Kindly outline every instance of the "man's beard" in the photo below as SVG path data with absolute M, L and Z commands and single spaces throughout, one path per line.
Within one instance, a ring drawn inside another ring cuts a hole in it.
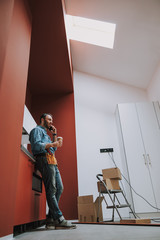
M 49 129 L 49 127 L 47 122 L 44 118 L 44 124 L 45 128 Z

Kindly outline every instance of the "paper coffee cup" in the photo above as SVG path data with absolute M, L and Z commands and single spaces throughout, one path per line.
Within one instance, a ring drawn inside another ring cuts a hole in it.
M 57 137 L 58 142 L 60 139 L 62 142 L 63 138 L 61 137 Z

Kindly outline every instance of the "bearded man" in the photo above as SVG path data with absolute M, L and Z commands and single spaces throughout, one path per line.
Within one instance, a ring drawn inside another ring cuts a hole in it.
M 30 137 L 29 138 L 31 145 L 32 152 L 36 160 L 36 167 L 40 172 L 45 186 L 47 203 L 48 203 L 49 211 L 48 216 L 46 220 L 46 229 L 57 229 L 76 228 L 76 225 L 72 224 L 65 219 L 59 207 L 59 200 L 61 195 L 63 191 L 63 185 L 60 173 L 57 164 L 57 160 L 55 157 L 55 152 L 57 148 L 62 147 L 63 141 L 63 137 L 57 137 L 57 129 L 53 125 L 53 119 L 51 114 L 44 113 L 40 118 L 40 125 L 36 126 L 30 133 Z M 50 137 L 47 133 L 47 130 L 52 133 L 53 138 L 52 141 Z

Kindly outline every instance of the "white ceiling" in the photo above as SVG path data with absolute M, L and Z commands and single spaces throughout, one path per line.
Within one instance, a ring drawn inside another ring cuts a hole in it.
M 160 0 L 65 0 L 66 9 L 66 13 L 71 15 L 78 16 L 115 23 L 116 25 L 116 29 L 114 49 L 109 49 L 71 40 L 71 50 L 73 69 L 79 71 L 94 75 L 111 80 L 127 84 L 144 89 L 146 89 L 154 74 L 160 62 Z

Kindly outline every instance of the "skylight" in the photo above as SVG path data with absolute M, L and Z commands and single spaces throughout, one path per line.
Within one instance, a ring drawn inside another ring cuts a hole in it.
M 105 22 L 89 19 L 75 16 L 67 15 L 66 16 L 66 22 L 67 34 L 70 39 L 79 41 L 87 43 L 112 49 L 114 45 L 114 38 L 115 34 L 116 24 Z

